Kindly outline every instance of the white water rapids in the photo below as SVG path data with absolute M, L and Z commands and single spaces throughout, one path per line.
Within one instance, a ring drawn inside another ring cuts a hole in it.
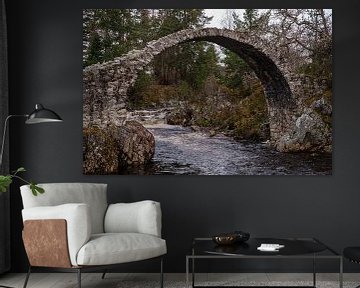
M 323 154 L 298 153 L 294 154 L 278 152 L 260 143 L 242 142 L 236 141 L 231 138 L 219 135 L 220 136 L 209 137 L 206 133 L 194 132 L 191 128 L 173 125 L 158 124 L 156 125 L 146 125 L 147 129 L 155 135 L 156 149 L 152 163 L 146 167 L 140 174 L 167 174 L 174 175 L 178 174 L 193 175 L 329 175 L 332 171 L 332 166 L 331 155 Z

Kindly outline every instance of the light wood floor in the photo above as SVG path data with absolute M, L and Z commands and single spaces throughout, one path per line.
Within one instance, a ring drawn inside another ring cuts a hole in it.
M 213 273 L 211 274 L 198 274 L 197 281 L 219 281 L 231 279 L 232 280 L 249 280 L 261 283 L 265 283 L 269 281 L 312 281 L 312 274 L 304 273 L 300 273 L 296 274 L 292 273 L 243 273 L 239 274 L 221 273 Z M 83 273 L 82 278 L 82 283 L 84 288 L 90 288 L 99 287 L 110 288 L 121 287 L 119 285 L 123 280 L 129 284 L 125 287 L 131 287 L 131 281 L 138 283 L 142 281 L 158 281 L 159 274 L 146 273 L 146 274 L 135 273 L 130 274 L 120 273 L 108 273 L 105 280 L 101 280 L 101 273 Z M 32 273 L 27 288 L 77 288 L 76 273 Z M 9 273 L 0 276 L 0 285 L 10 286 L 16 288 L 22 288 L 26 274 L 20 273 Z M 177 281 L 177 283 L 183 283 L 185 288 L 185 274 L 177 273 L 179 274 L 165 274 L 165 288 L 167 283 Z M 318 281 L 338 281 L 338 274 L 334 273 L 320 273 L 316 275 Z M 351 282 L 360 284 L 360 273 L 344 273 L 344 284 Z

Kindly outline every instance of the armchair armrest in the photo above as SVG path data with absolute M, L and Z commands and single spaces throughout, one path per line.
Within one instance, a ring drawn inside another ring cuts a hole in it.
M 160 203 L 154 201 L 146 200 L 141 202 L 110 204 L 105 216 L 104 228 L 106 233 L 119 233 L 123 232 L 132 233 L 140 233 L 153 235 L 161 238 L 161 210 Z
M 61 219 L 66 220 L 66 227 L 68 247 L 71 264 L 77 266 L 76 257 L 79 250 L 89 239 L 91 234 L 91 226 L 89 209 L 88 205 L 80 203 L 81 204 L 70 203 L 72 204 L 67 204 L 55 206 L 47 206 L 28 208 L 22 210 L 23 221 L 32 220 Z M 39 235 L 34 235 L 33 241 L 38 241 L 42 237 Z

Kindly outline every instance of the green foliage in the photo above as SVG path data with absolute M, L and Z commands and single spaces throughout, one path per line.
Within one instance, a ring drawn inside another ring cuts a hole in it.
M 102 62 L 110 60 L 139 46 L 144 46 L 145 42 L 151 40 L 151 29 L 147 29 L 153 24 L 149 22 L 149 13 L 141 13 L 141 11 L 145 11 L 147 9 L 88 9 L 84 11 L 83 33 L 84 51 L 83 59 L 84 61 L 84 67 L 98 62 Z M 139 43 L 141 38 L 143 43 Z
M 195 91 L 192 88 L 186 81 L 181 81 L 177 88 L 177 99 L 179 100 L 186 101 L 192 99 L 193 99 L 194 95 L 196 95 Z
M 235 138 L 240 139 L 267 140 L 267 135 L 264 135 L 263 127 L 265 126 L 268 121 L 268 115 L 267 106 L 263 92 L 261 88 L 252 93 L 250 96 L 243 100 L 235 107 L 234 120 L 234 134 Z
M 183 80 L 187 81 L 192 87 L 197 88 L 200 86 L 204 78 L 202 73 L 201 62 L 207 47 L 206 43 L 182 43 L 184 44 L 171 47 L 156 57 L 154 61 L 154 65 L 155 69 L 154 73 L 159 84 L 171 85 L 176 84 Z M 159 13 L 158 15 L 159 21 L 158 36 L 164 36 L 177 31 L 189 28 L 196 28 L 203 27 L 211 18 L 206 17 L 203 9 L 159 9 Z M 195 70 L 200 73 L 200 75 L 195 72 Z M 195 74 L 197 78 L 193 78 Z
M 244 74 L 252 71 L 251 69 L 245 61 L 235 53 L 229 50 L 224 49 L 223 52 L 225 56 L 224 62 L 225 66 L 225 74 L 222 78 L 222 83 L 231 89 L 239 90 L 237 94 L 244 94 L 242 88 L 244 79 L 243 81 Z M 232 15 L 235 29 L 246 33 L 255 34 L 258 36 L 266 31 L 269 23 L 270 12 L 265 12 L 259 13 L 258 9 L 245 9 L 244 13 L 242 18 L 235 13 Z
M 266 33 L 269 24 L 271 12 L 267 11 L 259 13 L 259 9 L 245 9 L 242 20 L 235 12 L 233 16 L 234 20 L 235 29 L 245 32 L 253 34 L 261 34 Z
M 225 99 L 220 100 L 220 104 L 229 101 L 231 105 L 219 105 L 219 101 L 213 101 L 205 100 L 192 103 L 193 109 L 197 111 L 194 124 L 203 127 L 211 128 L 225 133 L 232 136 L 237 139 L 264 140 L 268 140 L 268 130 L 266 126 L 268 122 L 268 116 L 267 105 L 262 87 L 260 83 L 250 89 L 249 96 L 241 100 L 233 98 L 227 87 L 219 86 L 218 88 Z
M 83 30 L 84 53 L 83 57 L 84 67 L 99 62 L 107 61 L 119 56 L 133 49 L 138 49 L 143 47 L 150 41 L 177 31 L 188 28 L 193 28 L 202 27 L 212 19 L 205 16 L 204 9 L 84 9 Z M 167 60 L 172 59 L 175 55 L 171 53 Z
M 12 182 L 12 178 L 11 175 L 5 175 L 7 176 L 1 175 L 0 176 L 0 191 L 2 192 L 6 192 L 8 188 Z
M 235 14 L 234 15 L 234 22 L 235 26 L 239 29 L 241 28 L 248 31 L 253 30 L 257 28 L 259 23 L 259 15 L 257 9 L 245 9 L 244 15 L 243 16 L 243 20 L 241 20 L 239 16 Z
M 15 171 L 15 175 L 16 174 L 20 172 L 26 172 L 26 169 L 24 167 L 20 167 Z
M 46 191 L 41 187 L 37 186 L 36 182 L 30 181 L 30 182 L 19 176 L 18 177 L 18 173 L 25 172 L 26 172 L 25 168 L 21 167 L 16 170 L 17 171 L 12 172 L 12 174 L 4 175 L 0 175 L 0 192 L 6 192 L 10 185 L 13 181 L 13 178 L 16 178 L 29 185 L 33 195 L 36 196 L 39 194 L 42 194 Z
M 87 58 L 85 64 L 86 66 L 94 64 L 102 61 L 103 57 L 102 52 L 101 52 L 103 49 L 103 45 L 100 38 L 98 34 L 94 34 L 90 40 L 89 48 Z
M 202 89 L 207 78 L 211 75 L 219 75 L 218 56 L 213 45 L 209 45 L 204 49 L 200 49 L 190 72 L 189 71 L 188 83 L 196 90 L 200 90 Z
M 164 36 L 174 32 L 189 28 L 197 28 L 202 27 L 212 19 L 205 16 L 203 9 L 158 9 L 158 18 L 159 30 L 160 36 Z
M 35 182 L 31 181 L 29 185 L 33 195 L 36 196 L 39 194 L 42 194 L 46 191 L 41 187 L 37 186 L 37 184 Z
M 128 106 L 131 110 L 136 109 L 146 109 L 160 107 L 166 107 L 170 101 L 174 101 L 178 100 L 178 92 L 179 88 L 175 85 L 165 85 L 153 84 L 144 88 L 144 90 L 140 91 L 137 97 L 137 102 L 131 101 L 133 102 L 128 103 Z M 136 96 L 131 96 L 134 97 Z
M 322 43 L 314 44 L 312 53 L 310 56 L 311 62 L 300 66 L 298 70 L 299 73 L 304 74 L 319 79 L 326 80 L 328 88 L 332 88 L 332 46 L 330 42 L 324 41 L 320 42 Z
M 224 50 L 225 57 L 224 61 L 225 67 L 225 75 L 226 76 L 222 77 L 222 82 L 228 87 L 232 89 L 240 89 L 243 84 L 243 77 L 246 72 L 250 72 L 251 68 L 247 65 L 245 61 L 236 54 L 235 53 L 228 50 Z
M 138 75 L 138 76 L 134 85 L 129 93 L 129 107 L 130 109 L 134 109 L 144 107 L 149 105 L 147 104 L 151 102 L 151 100 L 147 97 L 149 94 L 150 90 L 149 90 L 154 81 L 152 75 L 147 73 L 143 71 L 141 71 Z

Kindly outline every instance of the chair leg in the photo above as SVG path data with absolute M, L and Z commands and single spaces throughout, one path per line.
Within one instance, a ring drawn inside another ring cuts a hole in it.
M 163 265 L 163 257 L 161 257 L 160 264 L 160 287 L 163 288 L 164 286 L 164 280 Z
M 27 286 L 28 281 L 31 273 L 31 265 L 30 265 L 27 273 L 23 287 L 24 288 L 28 287 Z
M 102 275 L 101 279 L 104 279 L 107 272 L 107 270 L 104 270 L 103 274 Z
M 77 269 L 77 276 L 78 288 L 81 288 L 81 269 Z

